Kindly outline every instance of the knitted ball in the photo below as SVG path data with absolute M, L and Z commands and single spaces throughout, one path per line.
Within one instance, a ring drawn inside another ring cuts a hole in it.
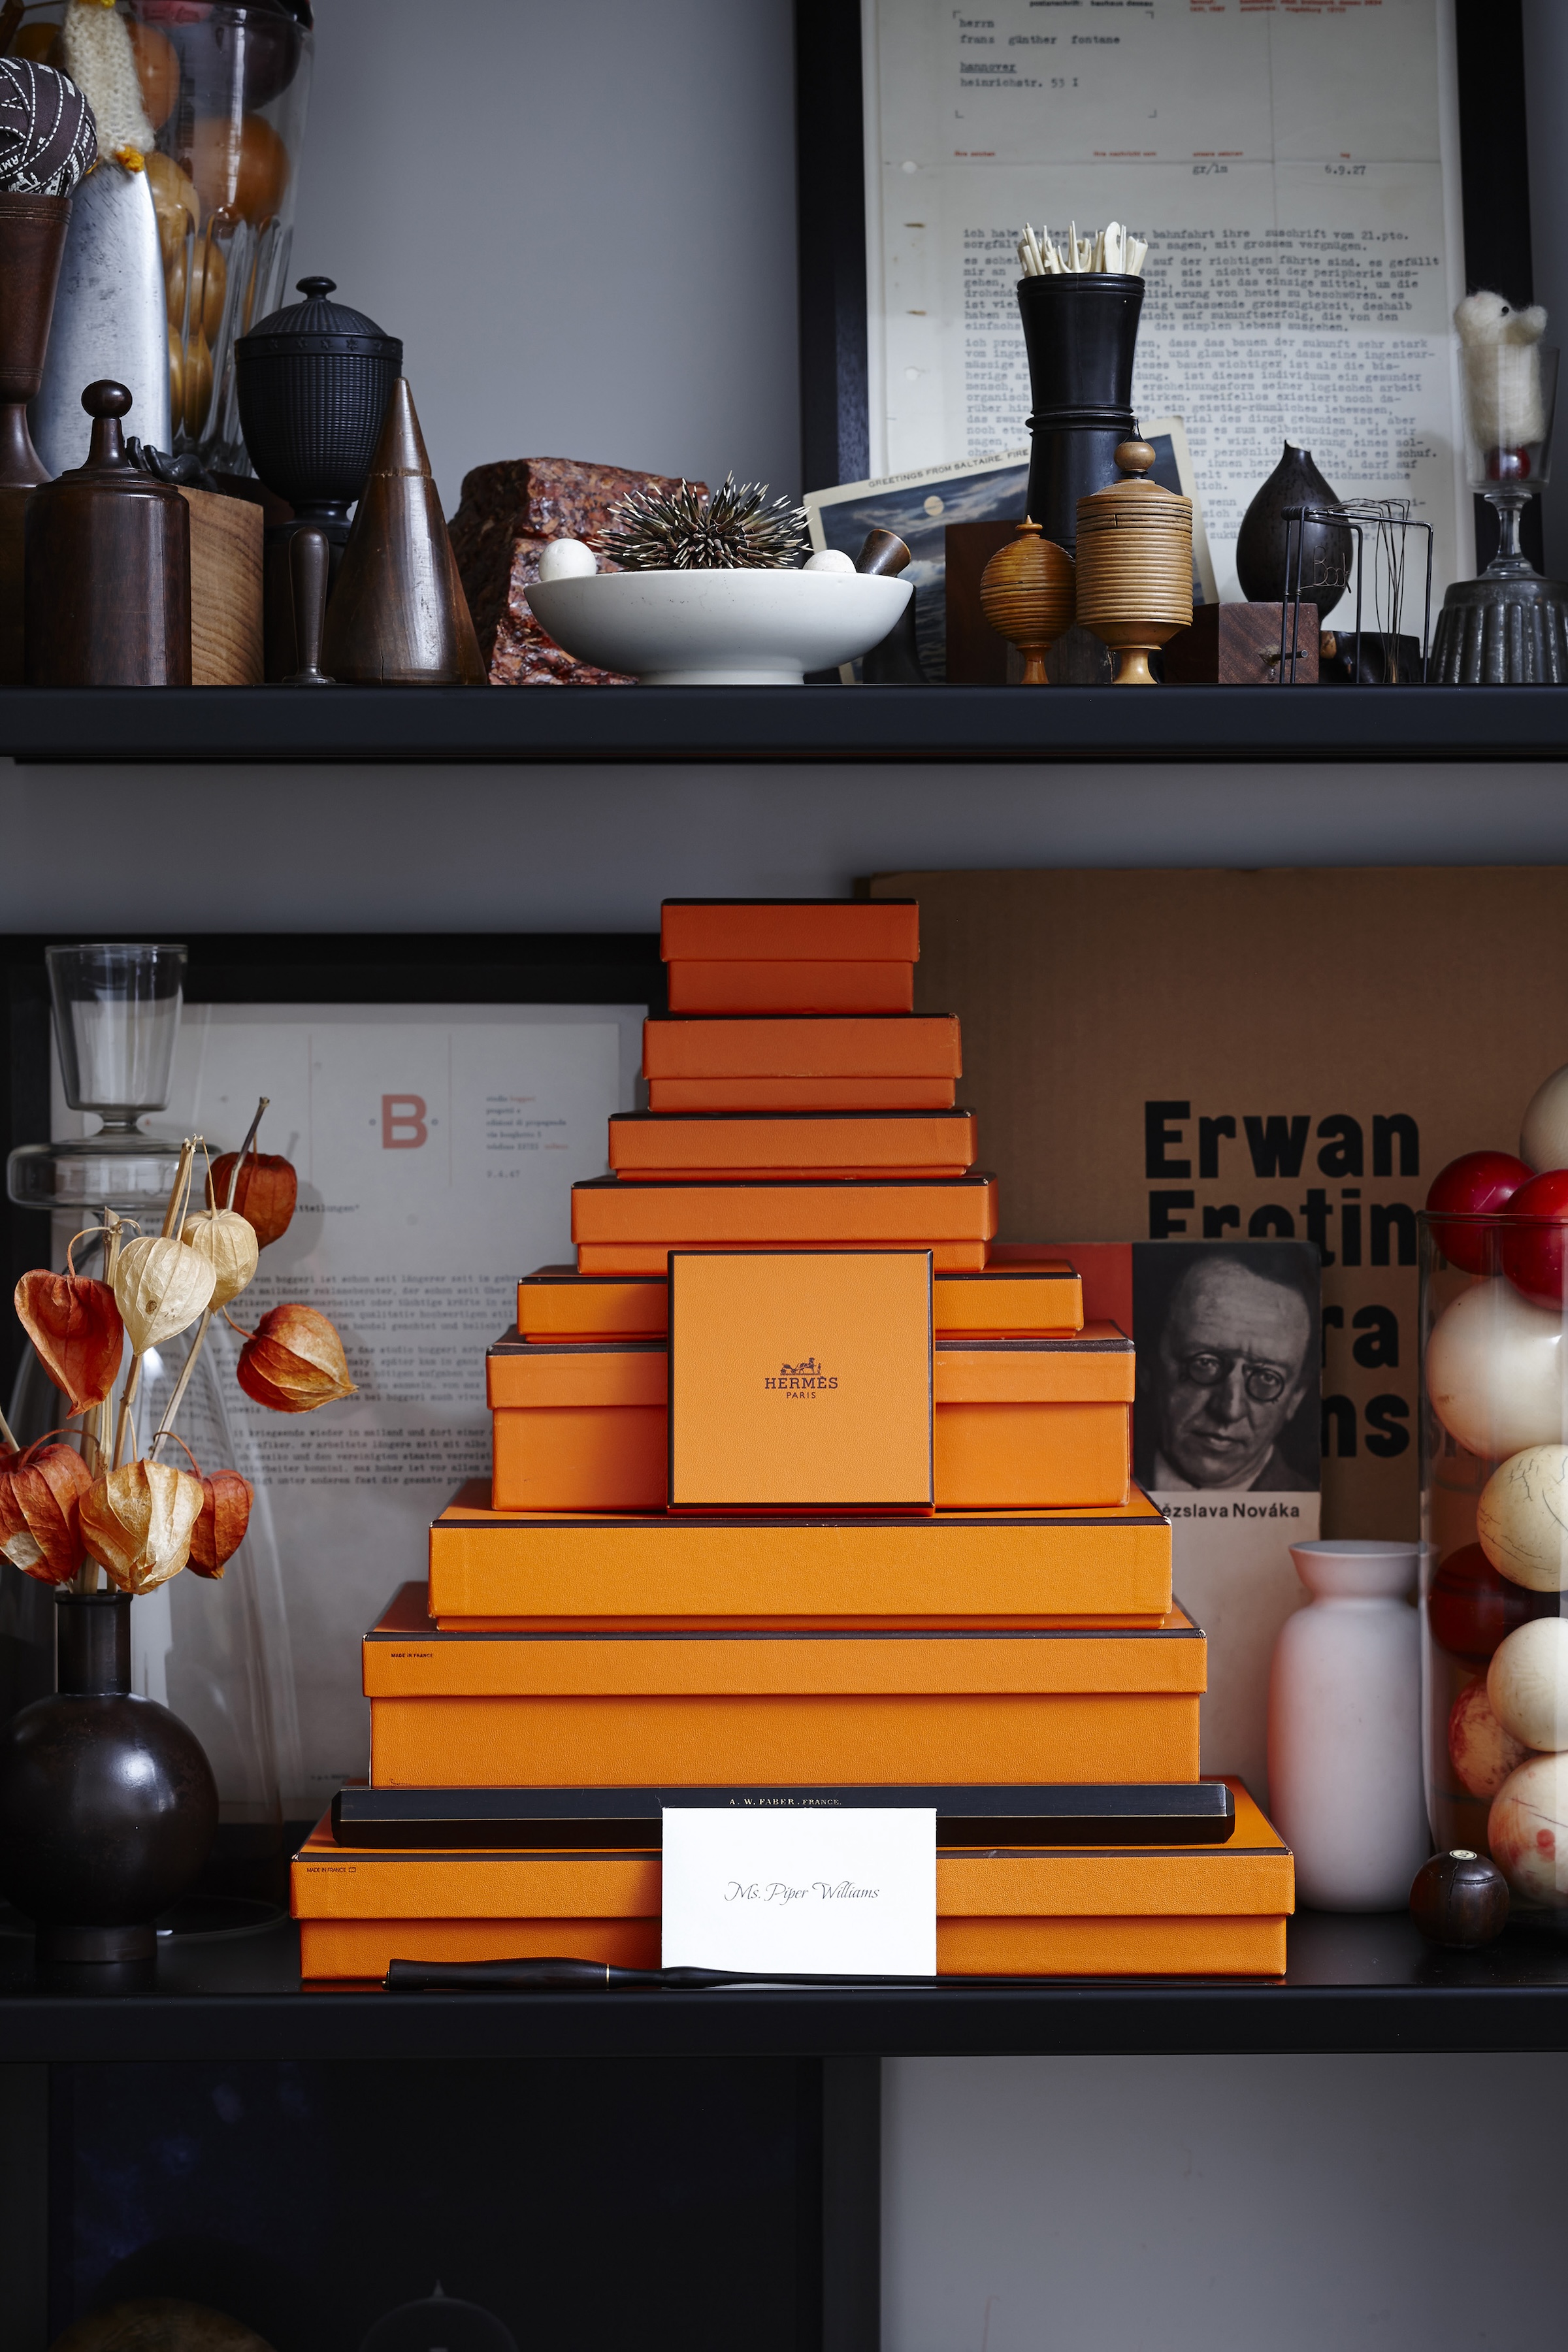
M 92 110 L 76 84 L 53 68 L 10 55 L 0 58 L 0 191 L 26 194 L 69 195 L 89 170 L 97 157 L 96 126 Z

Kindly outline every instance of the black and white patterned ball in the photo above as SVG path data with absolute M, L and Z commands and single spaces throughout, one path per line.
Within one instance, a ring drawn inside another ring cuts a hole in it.
M 95 119 L 87 100 L 72 80 L 53 68 L 20 57 L 0 57 L 0 192 L 56 196 L 71 194 L 94 163 L 98 152 Z

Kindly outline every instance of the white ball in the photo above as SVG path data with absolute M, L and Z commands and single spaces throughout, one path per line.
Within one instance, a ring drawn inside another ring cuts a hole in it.
M 1568 1756 L 1554 1754 L 1533 1759 L 1513 1771 L 1494 1801 L 1489 1817 L 1488 1838 L 1491 1854 L 1514 1892 L 1537 1904 L 1554 1908 L 1568 1901 Z
M 1434 1327 L 1426 1348 L 1426 1376 L 1429 1399 L 1440 1423 L 1461 1447 L 1484 1458 L 1498 1459 L 1530 1448 L 1561 1443 L 1568 1433 L 1568 1400 L 1562 1314 L 1530 1304 L 1503 1277 L 1476 1283 L 1452 1301 Z
M 597 572 L 597 558 L 586 544 L 573 538 L 566 537 L 551 541 L 546 546 L 540 560 L 538 579 L 544 583 L 573 578 L 590 576 Z
M 1489 1560 L 1504 1577 L 1536 1592 L 1559 1592 L 1568 1588 L 1568 1445 L 1546 1444 L 1529 1448 L 1507 1459 L 1489 1478 L 1478 1504 L 1477 1535 Z
M 1555 1752 L 1568 1749 L 1568 1619 L 1551 1617 L 1531 1621 L 1509 1633 L 1492 1657 L 1486 1679 L 1487 1695 L 1491 1709 L 1506 1731 L 1532 1749 Z
M 809 572 L 826 573 L 853 574 L 855 568 L 852 559 L 844 551 L 829 549 L 813 552 L 802 568 Z
M 1568 1065 L 1549 1076 L 1537 1090 L 1524 1112 L 1519 1154 L 1532 1170 L 1541 1171 L 1568 1167 Z
M 1529 1758 L 1531 1750 L 1503 1727 L 1490 1706 L 1484 1678 L 1479 1678 L 1462 1690 L 1453 1706 L 1448 1720 L 1447 1743 L 1450 1761 L 1460 1782 L 1472 1796 L 1490 1800 L 1498 1794 L 1510 1774 Z

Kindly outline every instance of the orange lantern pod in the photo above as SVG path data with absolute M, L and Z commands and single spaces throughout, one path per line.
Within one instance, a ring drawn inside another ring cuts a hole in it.
M 188 1565 L 194 1573 L 215 1580 L 222 1578 L 226 1565 L 245 1538 L 255 1494 L 247 1480 L 231 1469 L 221 1469 L 214 1474 L 201 1475 L 204 1502 L 193 1530 Z
M 24 1274 L 15 1286 L 15 1308 L 51 1382 L 66 1395 L 72 1413 L 84 1412 L 107 1399 L 120 1368 L 123 1346 L 123 1325 L 111 1286 L 90 1277 L 37 1270 Z
M 83 1564 L 85 1549 L 79 1517 L 80 1502 L 93 1482 L 80 1455 L 66 1444 L 43 1440 L 19 1453 L 5 1448 L 0 1465 L 0 1551 L 12 1565 L 47 1585 L 62 1585 L 69 1581 Z
M 267 1313 L 241 1352 L 236 1374 L 241 1387 L 255 1401 L 276 1412 L 307 1412 L 355 1393 L 340 1338 L 328 1318 L 303 1304 L 285 1304 Z

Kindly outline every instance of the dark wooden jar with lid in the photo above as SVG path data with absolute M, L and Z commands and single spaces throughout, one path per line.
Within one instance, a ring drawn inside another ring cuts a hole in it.
M 120 420 L 132 405 L 130 391 L 110 380 L 88 385 L 81 403 L 93 423 L 88 462 L 33 491 L 26 513 L 26 677 L 29 686 L 188 686 L 191 682 L 190 512 L 178 489 L 137 468 L 127 457 Z

